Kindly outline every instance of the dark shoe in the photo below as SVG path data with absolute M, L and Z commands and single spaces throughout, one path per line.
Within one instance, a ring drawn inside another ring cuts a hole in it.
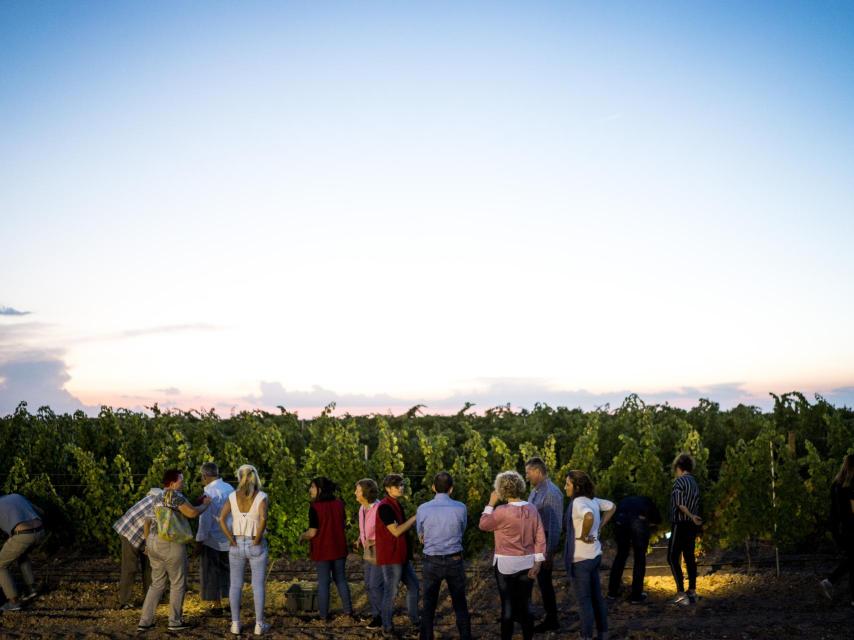
M 122 604 L 117 608 L 120 610 L 129 610 L 137 608 L 132 604 L 130 603 L 124 603 L 126 604 Z
M 371 629 L 382 629 L 382 620 L 380 616 L 378 616 L 371 619 L 366 626 L 366 628 Z
M 634 599 L 636 598 L 631 598 L 629 601 L 630 604 L 635 605 L 644 604 L 648 598 L 648 594 L 646 592 L 642 592 L 640 598 Z
M 140 633 L 146 632 L 154 628 L 155 624 L 153 622 L 152 624 L 146 625 L 139 624 L 137 627 L 137 632 Z
M 543 633 L 551 631 L 557 631 L 560 629 L 560 625 L 557 620 L 551 619 L 546 618 L 543 622 L 539 624 L 534 627 L 534 633 Z
M 188 630 L 193 627 L 186 623 L 182 623 L 174 625 L 168 625 L 168 631 L 172 632 Z
M 0 612 L 17 611 L 23 610 L 20 602 L 8 601 L 1 606 L 0 607 Z

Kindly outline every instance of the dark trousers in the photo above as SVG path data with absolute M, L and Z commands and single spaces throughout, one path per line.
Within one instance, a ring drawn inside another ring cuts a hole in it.
M 844 555 L 839 564 L 828 577 L 831 583 L 836 584 L 847 572 L 849 581 L 850 595 L 851 600 L 854 601 L 854 533 L 850 533 L 840 537 L 837 541 Z
M 620 594 L 623 571 L 630 551 L 633 553 L 633 564 L 631 594 L 631 599 L 640 600 L 642 596 L 646 562 L 646 557 L 650 534 L 648 522 L 643 519 L 635 518 L 626 522 L 616 522 L 614 530 L 617 547 L 617 552 L 610 572 L 608 592 L 609 596 L 617 598 Z
M 229 551 L 220 551 L 203 544 L 201 548 L 199 569 L 200 585 L 200 600 L 219 602 L 222 598 L 229 598 L 230 582 L 230 572 Z
M 151 568 L 147 557 L 141 550 L 134 547 L 126 538 L 121 536 L 121 570 L 119 584 L 119 606 L 132 604 L 133 587 L 137 573 L 142 573 L 143 593 L 147 593 L 151 583 Z
M 422 580 L 423 584 L 423 606 L 420 635 L 421 640 L 433 640 L 434 636 L 433 629 L 434 619 L 442 580 L 446 581 L 455 614 L 459 637 L 463 640 L 470 640 L 471 636 L 470 618 L 466 598 L 466 577 L 462 553 L 448 556 L 424 556 Z
M 512 640 L 514 628 L 514 622 L 518 621 L 522 626 L 523 640 L 531 640 L 533 636 L 533 620 L 530 615 L 529 608 L 533 586 L 533 581 L 528 575 L 528 571 L 524 570 L 510 575 L 502 574 L 496 565 L 494 569 L 501 601 L 501 640 Z
M 543 605 L 546 615 L 545 622 L 557 622 L 558 620 L 556 597 L 552 579 L 553 565 L 552 561 L 542 562 L 537 578 L 537 583 L 541 594 Z
M 694 553 L 698 527 L 691 521 L 681 521 L 673 524 L 668 547 L 668 561 L 679 593 L 684 592 L 684 581 L 681 563 L 683 556 L 687 568 L 689 584 L 689 590 L 693 591 L 696 587 L 697 567 Z

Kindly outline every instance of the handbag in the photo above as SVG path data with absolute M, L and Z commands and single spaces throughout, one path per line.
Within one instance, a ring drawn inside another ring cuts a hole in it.
M 184 544 L 191 542 L 194 538 L 188 519 L 176 509 L 168 507 L 163 504 L 159 504 L 154 507 L 154 512 L 157 529 L 157 534 L 159 538 L 166 541 Z

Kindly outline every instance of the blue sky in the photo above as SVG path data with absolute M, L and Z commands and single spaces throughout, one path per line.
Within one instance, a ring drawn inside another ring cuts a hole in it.
M 6 241 L 0 272 L 0 306 L 29 314 L 0 313 L 0 413 L 22 400 L 59 406 L 171 404 L 177 406 L 321 406 L 327 402 L 378 409 L 421 401 L 438 411 L 474 397 L 481 404 L 549 402 L 595 406 L 631 390 L 658 400 L 690 403 L 694 397 L 767 403 L 767 393 L 798 389 L 853 403 L 852 275 L 854 107 L 854 3 L 681 3 L 47 3 L 5 2 L 0 10 L 0 233 Z

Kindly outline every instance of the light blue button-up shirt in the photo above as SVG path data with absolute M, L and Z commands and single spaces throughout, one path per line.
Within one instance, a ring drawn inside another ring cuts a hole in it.
M 547 550 L 551 553 L 555 553 L 558 549 L 562 525 L 564 498 L 563 493 L 549 478 L 545 478 L 542 483 L 532 490 L 527 501 L 536 507 L 540 514 L 545 532 L 547 544 Z
M 434 499 L 419 506 L 416 513 L 416 527 L 419 537 L 423 539 L 424 545 L 424 554 L 430 556 L 437 556 L 461 553 L 463 549 L 462 540 L 467 524 L 467 513 L 466 506 L 460 502 L 452 499 L 447 494 L 437 493 Z

